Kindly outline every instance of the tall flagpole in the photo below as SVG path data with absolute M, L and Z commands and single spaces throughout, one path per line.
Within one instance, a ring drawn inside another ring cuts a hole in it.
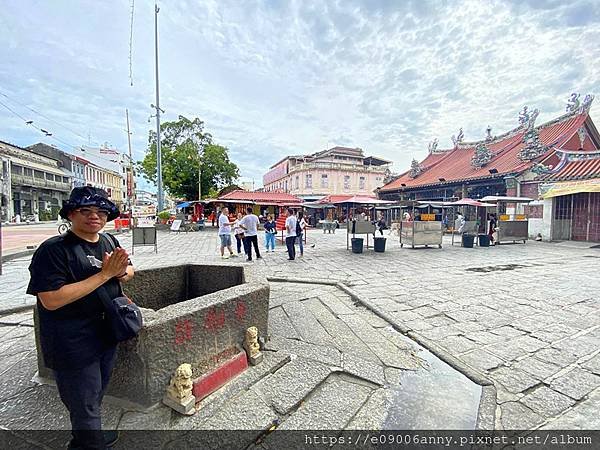
M 156 116 L 157 138 L 156 144 L 157 160 L 157 179 L 158 191 L 157 195 L 158 205 L 158 212 L 162 211 L 164 207 L 162 172 L 161 135 L 160 124 L 160 112 L 161 112 L 159 100 L 159 77 L 158 54 L 158 13 L 160 8 L 155 2 L 155 67 L 156 89 Z

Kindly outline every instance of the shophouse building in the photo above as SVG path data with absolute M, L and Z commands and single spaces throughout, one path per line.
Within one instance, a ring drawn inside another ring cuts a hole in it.
M 335 194 L 362 195 L 372 195 L 376 188 L 383 186 L 385 178 L 389 175 L 391 162 L 387 160 L 373 156 L 365 156 L 363 150 L 359 148 L 334 147 L 330 149 L 308 155 L 288 156 L 273 165 L 263 177 L 264 191 L 289 193 L 308 201 L 318 200 L 328 195 Z

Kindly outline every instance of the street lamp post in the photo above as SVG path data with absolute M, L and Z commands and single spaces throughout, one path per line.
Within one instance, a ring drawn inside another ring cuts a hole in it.
M 161 137 L 160 122 L 160 112 L 161 112 L 159 100 L 159 77 L 158 54 L 158 17 L 159 7 L 155 2 L 155 67 L 156 89 L 156 106 L 152 105 L 156 110 L 156 116 L 157 138 L 156 144 L 157 160 L 157 183 L 158 191 L 157 195 L 158 209 L 159 212 L 163 210 L 163 194 L 162 171 Z
M 198 185 L 198 193 L 199 199 L 197 200 L 201 201 L 201 192 L 202 194 L 201 187 L 201 176 L 202 172 L 201 170 L 202 162 L 202 158 L 203 144 L 201 144 L 198 151 L 199 163 L 199 170 L 198 174 L 199 178 Z

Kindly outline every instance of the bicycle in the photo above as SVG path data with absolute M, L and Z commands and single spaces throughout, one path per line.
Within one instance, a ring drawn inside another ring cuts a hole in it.
M 58 227 L 58 232 L 59 234 L 63 234 L 70 230 L 71 226 L 70 222 L 62 222 Z

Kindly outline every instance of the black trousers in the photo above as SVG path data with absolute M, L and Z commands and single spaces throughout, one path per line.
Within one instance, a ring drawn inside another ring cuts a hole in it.
M 69 411 L 72 430 L 72 438 L 69 448 L 74 449 L 80 448 L 91 449 L 105 449 L 104 438 L 101 428 L 101 405 L 103 397 L 109 382 L 115 361 L 116 347 L 112 347 L 89 365 L 80 369 L 60 370 L 54 370 L 54 374 L 61 400 Z
M 236 234 L 235 237 L 236 238 L 237 252 L 238 254 L 242 252 L 241 251 L 242 245 L 244 245 L 244 250 L 246 253 L 246 246 L 245 246 L 243 234 Z
M 290 237 L 286 237 L 286 245 L 289 259 L 295 259 L 295 246 L 296 236 L 292 236 Z
M 261 257 L 258 245 L 258 236 L 254 235 L 256 236 L 246 236 L 244 239 L 245 248 L 248 260 L 252 260 L 252 247 L 253 245 L 256 255 L 256 257 L 259 258 Z

